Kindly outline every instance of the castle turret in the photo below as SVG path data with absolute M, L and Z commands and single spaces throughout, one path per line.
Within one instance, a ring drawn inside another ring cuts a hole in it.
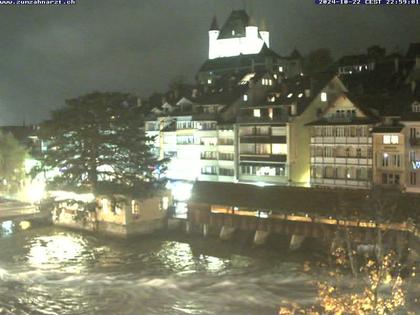
M 254 19 L 251 17 L 249 20 L 249 22 L 245 29 L 246 29 L 246 36 L 249 40 L 250 39 L 258 38 L 258 28 Z
M 209 59 L 212 59 L 217 57 L 217 50 L 218 52 L 217 44 L 217 40 L 219 36 L 220 32 L 218 25 L 216 16 L 214 16 L 212 22 L 209 32 Z
M 260 35 L 260 36 L 263 40 L 267 47 L 270 47 L 269 42 L 269 33 L 265 20 L 266 19 L 262 19 L 259 31 Z

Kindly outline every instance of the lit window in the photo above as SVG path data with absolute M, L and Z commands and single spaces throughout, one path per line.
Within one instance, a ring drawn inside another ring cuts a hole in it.
M 420 112 L 420 103 L 416 102 L 412 104 L 412 111 L 415 112 Z
M 289 93 L 287 97 L 290 98 L 293 96 L 293 93 Z
M 287 154 L 287 145 L 285 144 L 272 144 L 272 154 L 274 155 Z
M 131 206 L 132 210 L 132 214 L 136 216 L 138 216 L 140 213 L 140 207 L 139 202 L 137 202 L 134 200 L 132 200 L 132 204 Z
M 268 114 L 271 120 L 272 118 L 273 120 L 273 108 L 268 108 Z
M 279 66 L 279 72 L 283 72 L 283 67 L 281 66 Z
M 246 94 L 243 95 L 243 100 L 246 101 L 248 101 L 248 95 Z
M 253 116 L 256 117 L 261 117 L 261 110 L 259 109 L 254 109 L 253 112 Z
M 302 98 L 303 97 L 303 93 L 299 93 L 298 98 Z
M 383 138 L 383 144 L 397 144 L 399 143 L 399 139 L 398 135 L 384 135 Z
M 272 80 L 270 78 L 268 81 L 268 85 L 272 86 L 270 85 L 272 85 Z
M 387 153 L 383 153 L 382 162 L 382 166 L 384 167 L 388 167 L 389 165 L 389 154 Z
M 168 210 L 169 206 L 169 198 L 167 197 L 163 197 L 161 203 L 161 209 L 165 211 Z
M 102 205 L 102 209 L 104 213 L 108 213 L 110 210 L 109 203 L 107 199 L 102 199 L 101 201 Z
M 212 80 L 210 79 L 208 79 L 207 83 L 210 84 L 212 84 Z
M 241 85 L 243 85 L 249 82 L 255 75 L 255 73 L 249 73 L 245 75 L 238 84 Z
M 322 102 L 326 102 L 327 100 L 327 93 L 326 92 L 322 92 L 321 95 L 321 100 Z

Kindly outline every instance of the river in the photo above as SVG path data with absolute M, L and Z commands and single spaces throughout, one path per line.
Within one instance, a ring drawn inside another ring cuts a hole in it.
M 38 227 L 16 232 L 5 230 L 0 238 L 0 315 L 32 314 L 36 315 L 95 314 L 239 314 L 248 315 L 277 314 L 280 305 L 295 303 L 302 305 L 310 305 L 316 302 L 316 281 L 328 279 L 328 270 L 325 257 L 321 255 L 310 244 L 297 253 L 288 251 L 286 242 L 280 242 L 274 246 L 255 248 L 245 241 L 222 242 L 214 238 L 188 237 L 182 235 L 143 237 L 130 240 L 107 239 L 52 227 Z

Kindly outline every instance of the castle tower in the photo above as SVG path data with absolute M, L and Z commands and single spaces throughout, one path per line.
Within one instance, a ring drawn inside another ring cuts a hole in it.
M 254 19 L 249 17 L 249 15 L 243 10 L 234 10 L 230 15 L 221 28 L 219 29 L 216 18 L 214 18 L 209 31 L 209 59 L 213 59 L 227 57 L 252 54 L 256 54 L 260 52 L 265 42 L 259 32 L 258 27 Z M 267 38 L 266 33 L 264 33 Z
M 217 54 L 218 50 L 217 45 L 218 44 L 217 40 L 219 36 L 220 32 L 220 30 L 218 25 L 216 16 L 214 16 L 210 27 L 209 34 L 209 59 L 213 59 L 218 57 Z
M 265 19 L 262 19 L 259 31 L 260 35 L 260 36 L 263 40 L 267 47 L 270 47 L 269 40 L 269 32 L 266 24 Z
M 249 39 L 254 39 L 258 38 L 258 28 L 255 20 L 252 16 L 249 20 L 249 22 L 245 29 L 246 29 L 246 38 Z

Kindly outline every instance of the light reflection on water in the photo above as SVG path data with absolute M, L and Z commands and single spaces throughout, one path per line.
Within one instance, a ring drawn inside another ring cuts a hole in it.
M 328 272 L 317 267 L 317 258 L 310 253 L 291 254 L 286 251 L 278 251 L 248 248 L 244 250 L 238 249 L 237 244 L 222 243 L 218 240 L 186 239 L 175 241 L 164 238 L 145 237 L 126 241 L 100 239 L 93 236 L 49 228 L 43 228 L 21 232 L 5 238 L 0 238 L 0 315 L 19 314 L 60 314 L 219 314 L 275 314 L 281 303 L 313 303 L 315 295 L 314 278 Z
M 69 235 L 56 235 L 54 236 L 37 237 L 30 245 L 29 252 L 27 256 L 28 263 L 35 268 L 44 269 L 48 269 L 61 266 L 61 265 L 70 261 L 77 261 L 84 249 L 84 245 L 81 240 Z

